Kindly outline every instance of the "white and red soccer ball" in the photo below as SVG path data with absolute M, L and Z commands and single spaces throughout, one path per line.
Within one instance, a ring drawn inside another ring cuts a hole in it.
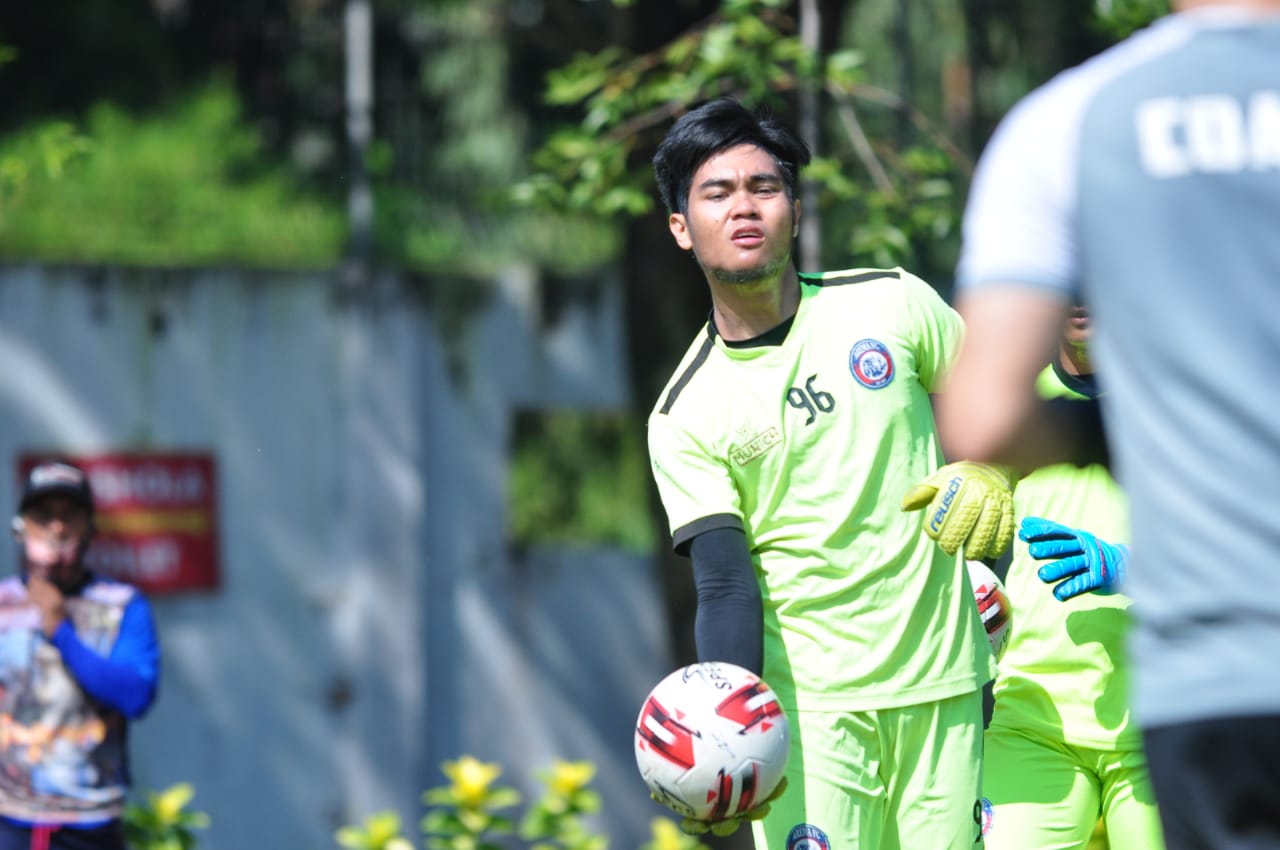
M 1009 598 L 1003 584 L 995 573 L 981 561 L 969 560 L 966 563 L 977 607 L 993 653 L 997 661 L 1001 659 L 1007 646 L 1010 635 L 1012 612 Z
M 636 761 L 641 775 L 656 799 L 683 817 L 713 822 L 745 814 L 773 794 L 783 777 L 790 744 L 789 723 L 773 691 L 752 672 L 736 665 L 716 662 L 688 665 L 666 676 L 648 695 L 638 716 L 634 737 Z

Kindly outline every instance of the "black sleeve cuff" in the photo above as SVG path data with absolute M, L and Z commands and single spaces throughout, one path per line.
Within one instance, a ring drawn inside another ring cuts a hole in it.
M 685 525 L 675 531 L 672 536 L 672 543 L 673 549 L 677 554 L 688 557 L 690 541 L 698 535 L 708 531 L 723 528 L 734 529 L 745 532 L 745 527 L 741 518 L 733 514 L 714 514 L 699 519 Z

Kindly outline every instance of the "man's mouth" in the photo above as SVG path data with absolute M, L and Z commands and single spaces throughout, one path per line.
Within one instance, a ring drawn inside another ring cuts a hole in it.
M 76 541 L 62 541 L 28 540 L 26 544 L 26 553 L 28 562 L 33 566 L 46 567 L 59 562 L 64 562 L 73 559 L 76 553 L 77 545 Z
M 731 236 L 731 241 L 736 245 L 743 247 L 753 247 L 761 244 L 764 240 L 764 232 L 755 228 L 744 228 L 733 232 Z

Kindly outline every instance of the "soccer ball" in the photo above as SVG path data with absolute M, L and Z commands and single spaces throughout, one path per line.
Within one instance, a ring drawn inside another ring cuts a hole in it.
M 1006 648 L 1010 634 L 1012 610 L 1008 596 L 1003 584 L 993 571 L 983 562 L 975 560 L 967 560 L 967 566 L 976 604 L 993 653 L 997 661 L 1001 659 Z
M 712 823 L 745 814 L 773 794 L 782 779 L 789 749 L 789 723 L 772 690 L 755 674 L 740 666 L 721 662 L 693 664 L 674 671 L 656 685 L 645 700 L 637 720 L 634 739 L 636 761 L 641 775 L 656 799 L 683 817 Z

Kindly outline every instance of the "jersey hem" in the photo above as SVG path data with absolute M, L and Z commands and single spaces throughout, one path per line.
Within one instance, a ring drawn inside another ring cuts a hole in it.
M 993 678 L 994 672 L 987 672 L 985 679 L 981 671 L 975 671 L 960 677 L 905 690 L 900 689 L 871 695 L 861 694 L 857 697 L 846 697 L 828 694 L 786 695 L 778 694 L 779 701 L 785 710 L 806 712 L 865 711 L 891 709 L 936 702 L 977 691 Z

